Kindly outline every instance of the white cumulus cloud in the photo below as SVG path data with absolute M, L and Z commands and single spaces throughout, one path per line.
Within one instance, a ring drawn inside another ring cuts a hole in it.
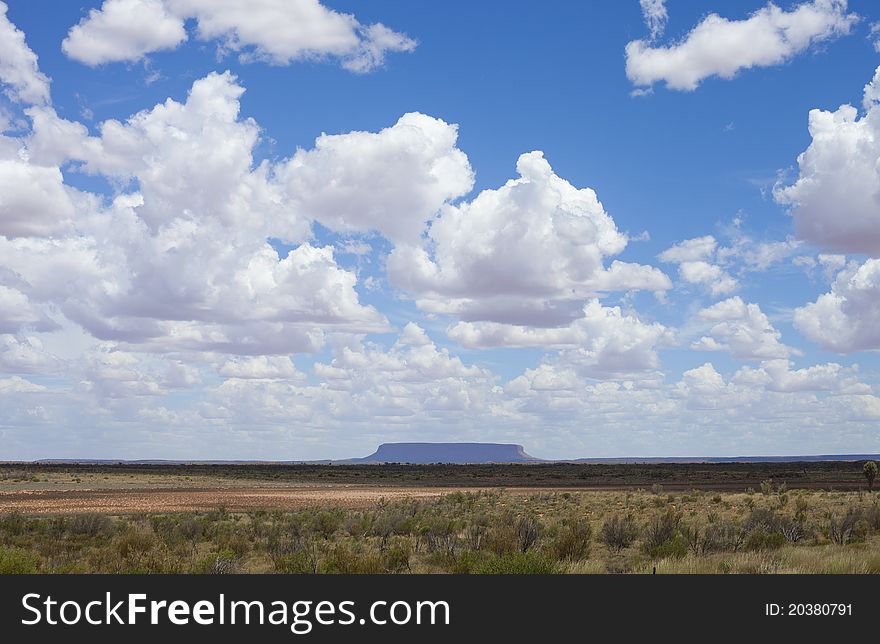
M 626 45 L 626 74 L 636 86 L 649 87 L 659 81 L 664 81 L 669 89 L 692 91 L 705 79 L 714 76 L 730 79 L 743 69 L 772 66 L 783 63 L 817 43 L 848 34 L 859 17 L 847 11 L 847 0 L 813 0 L 795 6 L 788 12 L 771 3 L 742 20 L 731 20 L 711 12 L 680 41 L 666 46 L 655 46 L 648 40 L 635 40 Z
M 0 234 L 8 237 L 31 236 L 49 236 L 69 228 L 74 211 L 74 206 L 60 169 L 56 166 L 43 166 L 32 164 L 17 158 L 3 158 L 0 154 Z
M 656 268 L 616 260 L 606 267 L 605 259 L 623 252 L 628 240 L 618 229 L 591 188 L 580 189 L 556 175 L 540 151 L 521 155 L 516 166 L 520 177 L 509 181 L 502 188 L 481 191 L 472 201 L 443 207 L 420 244 L 400 244 L 388 258 L 388 271 L 391 282 L 413 294 L 419 307 L 428 312 L 452 314 L 466 321 L 488 321 L 529 326 L 557 326 L 578 318 L 586 302 L 600 291 L 633 289 L 663 291 L 671 287 L 668 277 Z
M 409 113 L 401 117 L 395 124 L 376 133 L 362 132 L 320 136 L 311 150 L 301 149 L 275 171 L 290 200 L 302 214 L 336 230 L 361 232 L 378 231 L 394 242 L 417 243 L 427 223 L 444 204 L 469 192 L 473 186 L 474 176 L 466 155 L 456 147 L 458 127 L 420 113 Z
M 868 350 L 880 350 L 880 280 L 880 259 L 869 259 L 860 265 L 854 263 L 838 274 L 829 292 L 819 296 L 817 300 L 797 309 L 794 314 L 794 325 L 806 338 L 818 343 L 823 349 L 844 353 Z
M 844 105 L 834 111 L 812 110 L 809 115 L 809 131 L 812 138 L 811 144 L 798 158 L 799 178 L 790 186 L 778 185 L 774 192 L 777 202 L 790 205 L 796 229 L 800 237 L 818 246 L 835 252 L 880 254 L 880 67 L 872 80 L 865 88 L 863 105 L 865 112 L 860 116 L 856 106 Z
M 711 325 L 707 334 L 691 345 L 694 350 L 729 351 L 735 359 L 759 359 L 763 360 L 788 357 L 794 350 L 780 342 L 781 334 L 773 325 L 757 304 L 744 302 L 738 295 L 703 309 L 697 315 L 699 319 Z
M 244 3 L 233 0 L 106 0 L 100 9 L 94 9 L 79 23 L 71 28 L 62 45 L 63 51 L 72 58 L 92 66 L 109 62 L 139 60 L 150 53 L 174 48 L 187 39 L 185 20 L 195 20 L 197 37 L 204 41 L 218 41 L 222 52 L 238 52 L 243 61 L 262 61 L 277 65 L 287 65 L 295 61 L 337 58 L 346 69 L 360 73 L 367 72 L 383 64 L 386 53 L 412 51 L 416 45 L 414 40 L 379 23 L 368 25 L 361 24 L 354 16 L 333 11 L 316 0 L 254 0 Z
M 34 163 L 78 161 L 80 171 L 112 177 L 127 188 L 105 207 L 98 199 L 82 199 L 75 217 L 75 229 L 66 236 L 43 238 L 22 235 L 41 231 L 19 230 L 19 237 L 0 237 L 0 261 L 28 285 L 22 292 L 34 303 L 52 305 L 101 340 L 123 342 L 151 351 L 216 351 L 235 354 L 276 354 L 318 350 L 327 330 L 367 332 L 387 329 L 387 321 L 373 308 L 360 304 L 355 288 L 356 275 L 337 266 L 332 249 L 308 243 L 309 221 L 295 214 L 266 164 L 255 165 L 252 152 L 259 141 L 260 129 L 251 119 L 239 118 L 239 99 L 243 90 L 231 74 L 212 74 L 194 83 L 185 104 L 170 99 L 123 122 L 107 121 L 99 127 L 100 136 L 92 136 L 78 124 L 59 119 L 51 108 L 32 108 L 34 131 L 23 142 Z M 281 256 L 266 240 L 272 236 L 299 244 Z M 9 218 L 3 225 L 10 227 L 18 220 Z
M 4 2 L 0 2 L 0 84 L 4 85 L 4 92 L 12 100 L 29 104 L 44 104 L 50 101 L 49 79 L 38 69 L 38 58 L 26 43 L 24 33 L 9 21 L 7 15 L 8 7 Z
M 92 9 L 87 16 L 71 29 L 62 43 L 62 51 L 71 58 L 92 66 L 114 61 L 137 61 L 152 52 L 173 49 L 188 38 L 182 18 L 171 13 L 163 0 L 106 0 L 100 9 Z
M 658 368 L 659 362 L 656 351 L 659 346 L 668 346 L 674 343 L 674 333 L 660 323 L 645 323 L 633 315 L 623 313 L 620 307 L 605 307 L 597 300 L 592 300 L 583 308 L 583 316 L 566 326 L 554 328 L 538 328 L 488 322 L 459 322 L 449 330 L 450 338 L 469 348 L 508 347 L 540 347 L 565 349 L 564 360 L 593 373 L 629 373 Z

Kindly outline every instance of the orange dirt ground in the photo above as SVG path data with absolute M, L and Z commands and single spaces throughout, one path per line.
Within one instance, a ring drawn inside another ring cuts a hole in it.
M 433 498 L 456 491 L 473 492 L 479 488 L 378 487 L 368 486 L 334 487 L 281 487 L 161 489 L 47 490 L 0 491 L 0 513 L 17 512 L 28 514 L 104 513 L 113 514 L 210 511 L 222 506 L 231 511 L 262 509 L 292 510 L 307 507 L 334 507 L 357 508 L 374 506 L 382 499 L 391 501 L 409 498 Z M 534 488 L 506 489 L 507 493 L 521 494 L 548 491 Z
M 231 511 L 266 510 L 292 510 L 309 507 L 361 508 L 374 506 L 382 500 L 421 499 L 434 498 L 455 492 L 502 491 L 507 494 L 526 495 L 546 493 L 635 490 L 637 485 L 614 485 L 563 487 L 550 486 L 518 487 L 434 487 L 340 484 L 274 486 L 270 484 L 238 485 L 204 487 L 133 487 L 128 489 L 79 487 L 74 489 L 24 489 L 0 490 L 0 515 L 11 512 L 34 514 L 102 513 L 109 514 L 203 512 L 223 507 Z M 663 487 L 669 492 L 697 488 L 705 490 L 739 492 L 744 490 L 743 484 L 716 484 L 706 485 L 669 485 Z M 858 488 L 850 481 L 802 482 L 796 487 L 845 490 Z

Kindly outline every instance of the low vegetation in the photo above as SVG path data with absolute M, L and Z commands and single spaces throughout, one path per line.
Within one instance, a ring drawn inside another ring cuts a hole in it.
M 343 464 L 334 465 L 253 463 L 249 464 L 88 464 L 34 463 L 0 464 L 0 490 L 35 489 L 79 489 L 232 486 L 260 484 L 371 485 L 465 487 L 570 487 L 646 488 L 658 493 L 695 488 L 740 491 L 750 487 L 763 490 L 762 482 L 771 482 L 774 489 L 782 483 L 792 488 L 807 487 L 849 489 L 863 488 L 869 473 L 864 462 L 825 461 L 809 462 L 602 464 L 554 463 L 465 465 Z
M 509 495 L 500 490 L 475 493 L 452 492 L 438 499 L 384 502 L 370 509 L 313 509 L 232 513 L 220 508 L 207 513 L 43 516 L 0 515 L 0 573 L 331 573 L 652 573 L 880 573 L 880 494 L 862 491 L 791 490 L 768 479 L 759 492 L 667 492 L 662 490 L 557 492 Z

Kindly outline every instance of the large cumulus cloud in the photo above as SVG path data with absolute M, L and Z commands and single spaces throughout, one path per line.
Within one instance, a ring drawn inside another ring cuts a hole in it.
M 651 40 L 632 40 L 626 47 L 626 75 L 636 86 L 649 87 L 662 80 L 670 90 L 694 91 L 704 79 L 715 76 L 730 79 L 743 69 L 780 65 L 815 44 L 848 34 L 859 19 L 856 14 L 847 12 L 847 0 L 814 0 L 797 5 L 787 12 L 771 2 L 743 20 L 731 20 L 711 12 L 680 41 L 666 46 L 655 46 Z M 652 35 L 658 35 L 661 15 L 655 7 L 652 14 L 657 27 L 652 27 Z
M 110 62 L 139 60 L 154 52 L 173 49 L 189 38 L 184 24 L 191 19 L 195 21 L 197 38 L 206 41 L 218 41 L 220 50 L 240 52 L 243 61 L 259 60 L 278 65 L 287 65 L 294 61 L 333 58 L 340 60 L 343 67 L 356 72 L 366 72 L 382 65 L 387 52 L 411 51 L 416 45 L 414 40 L 379 23 L 363 25 L 354 16 L 333 11 L 316 0 L 254 0 L 244 3 L 233 0 L 106 0 L 99 9 L 92 9 L 88 15 L 70 29 L 61 49 L 70 57 L 91 66 Z
M 798 157 L 799 177 L 792 185 L 778 185 L 774 194 L 779 202 L 790 206 L 796 229 L 801 238 L 834 252 L 880 254 L 880 67 L 874 78 L 864 89 L 863 115 L 853 105 L 844 105 L 834 111 L 812 110 L 809 115 L 809 131 L 812 138 L 811 145 Z
M 638 289 L 662 292 L 671 286 L 668 278 L 656 268 L 614 260 L 606 267 L 605 260 L 621 253 L 627 245 L 627 236 L 620 232 L 591 188 L 580 189 L 555 174 L 541 152 L 522 154 L 517 163 L 519 178 L 508 181 L 502 188 L 485 190 L 470 201 L 444 207 L 429 228 L 422 244 L 398 244 L 388 259 L 388 274 L 393 283 L 413 294 L 419 307 L 426 312 L 451 314 L 467 321 L 484 321 L 531 326 L 559 326 L 578 317 L 585 303 L 600 291 Z

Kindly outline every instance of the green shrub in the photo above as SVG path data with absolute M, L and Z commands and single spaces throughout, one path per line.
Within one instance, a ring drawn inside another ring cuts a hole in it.
M 869 490 L 873 489 L 874 481 L 878 473 L 878 467 L 876 462 L 872 461 L 867 461 L 863 467 L 863 472 L 866 478 L 868 485 Z
M 249 552 L 251 545 L 249 540 L 244 534 L 234 534 L 230 535 L 225 535 L 216 541 L 218 546 L 221 550 L 228 550 L 234 553 L 236 558 L 243 558 Z
M 39 561 L 37 557 L 31 553 L 17 548 L 12 548 L 0 546 L 0 574 L 31 574 L 36 573 L 39 567 Z
M 758 530 L 749 534 L 744 545 L 745 549 L 753 551 L 758 550 L 775 550 L 786 544 L 786 537 L 780 532 L 768 532 L 764 530 Z
M 468 550 L 462 552 L 451 560 L 447 568 L 452 574 L 470 574 L 476 572 L 482 561 L 480 553 Z
M 410 563 L 411 551 L 408 543 L 402 541 L 389 546 L 382 554 L 382 564 L 385 572 L 399 574 L 410 570 Z
M 851 541 L 859 541 L 863 539 L 866 531 L 867 523 L 861 521 L 861 509 L 856 507 L 849 507 L 845 515 L 841 517 L 834 513 L 829 513 L 826 534 L 832 542 L 839 545 L 845 545 Z
M 23 534 L 27 527 L 27 520 L 20 512 L 13 512 L 0 518 L 0 532 L 4 533 L 11 536 L 17 536 Z
M 342 518 L 339 512 L 333 511 L 322 511 L 317 514 L 311 527 L 314 532 L 325 540 L 329 540 L 340 526 L 342 522 Z
M 551 550 L 557 559 L 574 561 L 588 558 L 590 552 L 592 533 L 592 529 L 588 521 L 573 517 L 563 521 L 550 545 Z
M 644 546 L 646 551 L 650 553 L 657 549 L 661 548 L 666 544 L 679 536 L 679 531 L 681 520 L 681 513 L 670 507 L 665 512 L 655 515 L 645 528 L 644 539 Z M 685 542 L 685 550 L 688 548 Z
M 465 531 L 465 539 L 468 549 L 477 551 L 482 549 L 488 533 L 488 529 L 486 525 L 482 524 L 477 521 L 468 525 Z
M 485 540 L 487 549 L 494 554 L 499 556 L 513 553 L 517 548 L 517 537 L 513 527 L 508 521 L 501 521 L 499 525 L 495 526 L 488 531 Z
M 72 534 L 93 537 L 104 534 L 110 534 L 112 530 L 113 526 L 111 519 L 105 515 L 96 513 L 76 514 L 69 522 L 68 528 Z
M 358 552 L 347 545 L 339 544 L 334 547 L 320 564 L 320 572 L 328 574 L 379 574 L 385 572 L 385 570 L 381 556 L 377 553 L 362 551 Z
M 647 550 L 648 555 L 654 559 L 677 558 L 682 558 L 688 553 L 688 543 L 685 537 L 680 534 L 676 535 L 658 544 L 651 547 Z
M 537 518 L 533 516 L 525 516 L 519 518 L 516 523 L 516 531 L 518 546 L 521 553 L 524 553 L 534 546 L 538 540 L 541 530 L 541 525 Z
M 148 552 L 153 548 L 155 540 L 153 535 L 149 533 L 133 530 L 120 535 L 116 542 L 116 548 L 120 557 L 125 560 L 139 560 Z
M 493 556 L 486 560 L 476 567 L 475 572 L 479 574 L 553 574 L 558 572 L 557 564 L 545 555 L 534 551 L 522 553 L 515 553 L 498 556 Z
M 454 549 L 457 541 L 458 527 L 458 522 L 454 519 L 442 516 L 433 516 L 426 521 L 422 526 L 422 533 L 429 552 L 440 551 L 451 553 Z
M 234 553 L 227 550 L 208 555 L 203 558 L 196 568 L 196 572 L 204 574 L 231 574 L 237 571 L 239 562 Z
M 865 514 L 865 518 L 870 528 L 874 530 L 880 530 L 880 504 L 876 500 L 868 509 Z
M 614 551 L 619 551 L 630 546 L 636 539 L 638 535 L 638 529 L 634 518 L 630 515 L 622 516 L 618 515 L 614 515 L 603 523 L 599 538 L 608 548 Z
M 780 532 L 783 524 L 783 520 L 774 510 L 767 508 L 757 508 L 750 513 L 745 522 L 745 529 L 750 532 Z
M 276 572 L 283 574 L 311 574 L 315 572 L 315 564 L 314 560 L 306 551 L 302 551 L 277 557 L 274 561 Z

